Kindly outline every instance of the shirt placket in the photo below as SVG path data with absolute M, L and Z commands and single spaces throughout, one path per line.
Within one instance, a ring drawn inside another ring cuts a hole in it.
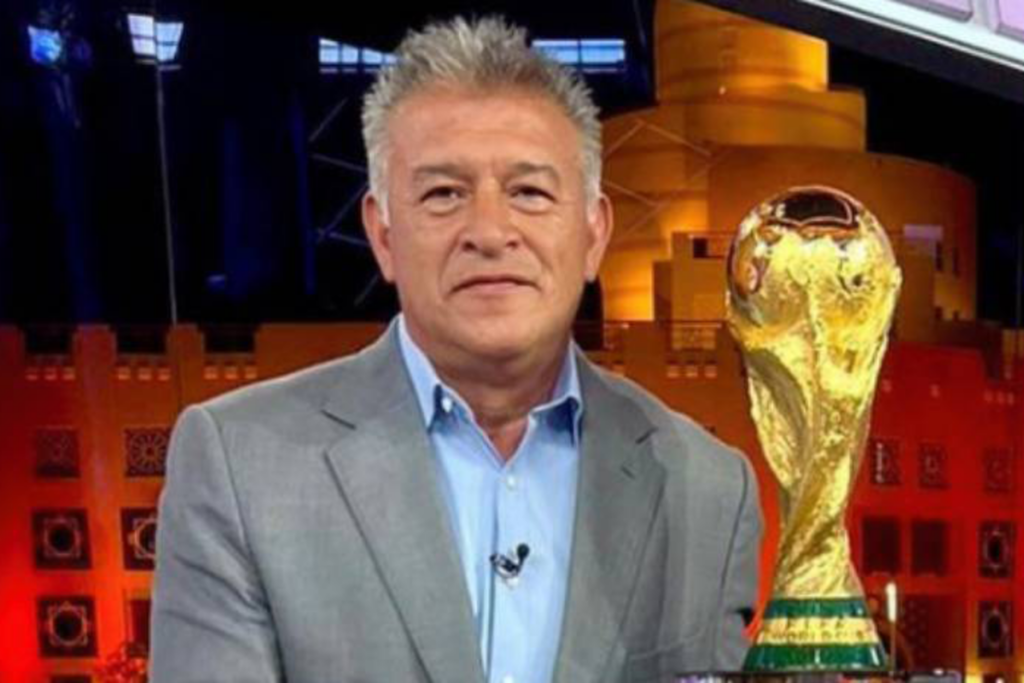
M 531 646 L 529 610 L 530 594 L 533 589 L 530 563 L 534 558 L 527 555 L 518 573 L 503 578 L 496 572 L 492 572 L 493 590 L 494 630 L 491 654 L 491 664 L 488 677 L 490 683 L 520 683 L 529 679 L 525 667 L 529 667 Z M 516 456 L 501 468 L 496 481 L 496 530 L 494 551 L 518 562 L 517 550 L 520 545 L 530 546 L 533 539 L 530 530 L 523 472 L 526 468 L 525 457 L 529 457 L 530 443 L 535 427 L 534 419 L 531 415 L 522 443 Z

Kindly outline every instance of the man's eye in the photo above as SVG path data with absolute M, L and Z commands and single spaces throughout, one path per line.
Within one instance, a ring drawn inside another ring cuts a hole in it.
M 430 201 L 439 202 L 452 201 L 457 199 L 461 196 L 461 192 L 457 188 L 450 186 L 440 186 L 427 190 L 420 200 L 425 202 Z
M 462 205 L 466 193 L 461 187 L 450 185 L 443 185 L 427 189 L 421 196 L 420 203 L 424 210 L 433 215 L 446 215 L 459 209 Z
M 548 208 L 554 203 L 555 199 L 553 195 L 545 189 L 535 186 L 520 186 L 513 189 L 512 194 L 512 201 L 521 208 L 528 211 L 535 211 L 544 210 Z
M 533 186 L 521 186 L 513 189 L 513 195 L 531 198 L 536 198 L 553 199 L 550 193 L 541 188 Z

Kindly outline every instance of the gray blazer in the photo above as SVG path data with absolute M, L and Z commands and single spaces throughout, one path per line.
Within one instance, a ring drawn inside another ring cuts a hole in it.
M 363 352 L 233 392 L 184 410 L 172 434 L 166 486 L 160 500 L 157 563 L 153 597 L 151 683 L 343 683 L 483 683 L 485 679 L 468 595 L 429 443 L 392 328 Z M 575 527 L 566 607 L 554 682 L 573 683 L 668 680 L 672 672 L 737 669 L 747 648 L 743 629 L 755 606 L 761 518 L 755 478 L 748 461 L 632 383 L 599 370 L 581 354 L 578 359 L 584 406 Z

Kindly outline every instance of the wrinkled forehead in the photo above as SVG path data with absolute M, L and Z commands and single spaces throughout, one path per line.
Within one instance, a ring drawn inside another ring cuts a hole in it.
M 395 126 L 401 126 L 408 115 L 426 106 L 436 105 L 451 107 L 466 104 L 482 109 L 490 105 L 498 104 L 513 105 L 525 110 L 532 110 L 551 119 L 557 125 L 571 128 L 578 138 L 582 141 L 582 132 L 563 105 L 551 94 L 535 86 L 515 85 L 466 85 L 440 81 L 435 81 L 418 86 L 396 101 L 387 117 L 389 135 L 393 135 Z
M 568 118 L 568 113 L 554 95 L 535 84 L 524 84 L 505 82 L 466 83 L 437 78 L 413 85 L 399 98 L 395 100 L 388 117 L 393 118 L 396 112 L 400 111 L 410 102 L 427 98 L 445 98 L 483 101 L 488 100 L 519 100 L 544 104 L 560 111 Z
M 425 155 L 430 150 L 443 150 L 452 139 L 472 140 L 474 132 L 481 133 L 480 141 L 488 140 L 487 135 L 507 136 L 527 142 L 523 149 L 532 146 L 538 155 L 536 159 L 509 159 L 508 163 L 548 163 L 560 156 L 581 168 L 584 154 L 582 133 L 557 101 L 551 96 L 534 88 L 514 87 L 468 87 L 441 83 L 419 88 L 398 102 L 388 117 L 385 155 L 389 157 L 400 147 L 404 157 Z M 494 151 L 485 147 L 464 147 L 460 151 L 468 157 L 483 157 Z M 433 163 L 441 163 L 444 159 L 434 159 Z

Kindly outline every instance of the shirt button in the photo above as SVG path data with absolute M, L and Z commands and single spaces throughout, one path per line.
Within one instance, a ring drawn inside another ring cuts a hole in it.
M 514 475 L 509 475 L 505 478 L 505 482 L 508 489 L 513 490 L 517 489 L 518 483 L 518 478 Z
M 453 408 L 453 402 L 451 398 L 447 396 L 443 396 L 441 400 L 441 404 L 442 410 L 446 413 L 450 413 Z

